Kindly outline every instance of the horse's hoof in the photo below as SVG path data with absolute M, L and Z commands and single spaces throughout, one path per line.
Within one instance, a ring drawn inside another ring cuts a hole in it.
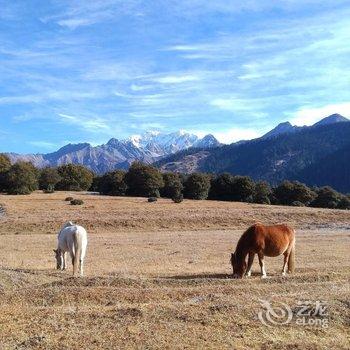
M 285 271 L 284 273 L 283 271 L 282 276 L 285 277 L 286 275 Z
M 261 279 L 266 279 L 267 277 L 267 275 L 263 275 L 262 274 Z

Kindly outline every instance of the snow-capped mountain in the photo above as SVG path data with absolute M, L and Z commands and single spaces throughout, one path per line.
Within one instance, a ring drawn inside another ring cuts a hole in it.
M 55 166 L 70 163 L 85 165 L 97 173 L 102 173 L 116 169 L 127 169 L 133 161 L 141 161 L 145 163 L 152 163 L 166 156 L 192 147 L 201 148 L 210 148 L 219 146 L 220 144 L 213 135 L 207 135 L 203 138 L 199 138 L 193 134 L 180 130 L 181 131 L 170 133 L 162 133 L 154 131 L 148 132 L 141 135 L 135 135 L 123 140 L 112 138 L 105 144 L 94 147 L 88 143 L 74 144 L 69 144 L 52 153 L 46 154 L 33 154 L 23 155 L 12 153 L 7 153 L 13 163 L 19 160 L 31 161 L 36 167 Z
M 147 132 L 141 135 L 134 135 L 129 138 L 130 142 L 132 142 L 134 146 L 152 151 L 159 152 L 163 154 L 171 154 L 191 147 L 195 145 L 200 140 L 196 135 L 185 132 L 187 131 L 180 130 L 169 134 L 157 132 Z M 216 140 L 217 144 L 219 142 Z

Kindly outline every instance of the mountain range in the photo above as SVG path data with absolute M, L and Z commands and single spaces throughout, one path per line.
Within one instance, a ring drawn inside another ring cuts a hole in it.
M 296 127 L 287 122 L 280 124 L 268 133 L 257 139 L 235 143 L 205 150 L 188 149 L 166 157 L 155 163 L 163 171 L 176 171 L 186 173 L 197 172 L 221 173 L 226 172 L 237 175 L 247 175 L 256 180 L 266 180 L 272 184 L 276 184 L 285 179 L 302 181 L 312 186 L 318 186 L 329 185 L 342 192 L 350 192 L 350 123 L 348 119 L 338 114 L 334 114 L 323 119 L 312 126 Z
M 12 153 L 7 153 L 13 163 L 19 160 L 31 161 L 36 167 L 55 166 L 69 163 L 82 164 L 99 174 L 116 169 L 127 169 L 133 161 L 139 161 L 156 165 L 163 171 L 172 171 L 184 173 L 201 172 L 219 173 L 226 172 L 239 175 L 247 175 L 256 180 L 265 180 L 274 184 L 286 179 L 303 181 L 309 185 L 329 185 L 342 192 L 350 192 L 350 123 L 348 119 L 338 114 L 333 114 L 310 126 L 294 126 L 288 122 L 281 123 L 260 138 L 241 141 L 227 145 L 223 145 L 211 134 L 207 135 L 202 138 L 184 131 L 170 133 L 148 132 L 122 140 L 112 138 L 105 144 L 93 147 L 90 143 L 69 144 L 52 153 L 44 154 L 30 154 L 24 155 Z
M 105 145 L 93 146 L 88 143 L 70 144 L 66 145 L 55 152 L 44 154 L 28 154 L 24 155 L 13 153 L 7 153 L 12 162 L 22 160 L 31 162 L 37 167 L 41 168 L 47 166 L 57 166 L 68 163 L 81 164 L 89 168 L 97 173 L 102 173 L 116 169 L 127 169 L 133 161 L 141 161 L 149 164 L 169 155 L 193 147 L 203 149 L 207 149 L 221 145 L 217 139 L 212 135 L 207 135 L 202 138 L 190 133 L 180 130 L 180 131 L 171 133 L 147 132 L 142 135 L 134 135 L 127 139 L 121 140 L 114 138 L 110 139 Z

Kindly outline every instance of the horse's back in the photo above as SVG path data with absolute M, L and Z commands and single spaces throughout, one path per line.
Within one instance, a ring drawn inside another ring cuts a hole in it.
M 75 241 L 77 236 L 82 243 L 83 247 L 86 247 L 87 243 L 87 234 L 86 229 L 81 226 L 77 225 L 73 225 L 64 228 L 60 231 L 58 239 L 59 243 L 64 250 L 71 250 L 68 248 L 70 248 L 74 245 L 74 241 Z
M 294 242 L 294 229 L 289 226 L 284 224 L 267 226 L 260 224 L 253 224 L 246 232 L 249 237 L 250 244 L 254 250 L 263 252 L 267 255 L 275 256 L 281 254 L 288 246 Z
M 288 225 L 284 224 L 272 225 L 255 224 L 250 227 L 250 228 L 255 234 L 265 236 L 285 236 L 293 238 L 295 234 L 295 232 L 293 228 Z

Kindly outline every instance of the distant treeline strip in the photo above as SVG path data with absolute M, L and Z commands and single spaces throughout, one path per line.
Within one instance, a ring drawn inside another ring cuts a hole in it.
M 133 163 L 128 171 L 116 170 L 100 176 L 96 175 L 82 165 L 67 164 L 55 168 L 49 167 L 42 169 L 37 169 L 29 162 L 19 162 L 12 165 L 6 155 L 0 154 L 0 190 L 5 193 L 12 194 L 28 194 L 35 190 L 40 189 L 49 194 L 56 190 L 79 191 L 88 190 L 98 192 L 105 195 L 118 196 L 134 196 L 171 198 L 175 202 L 179 203 L 185 198 L 199 200 L 211 200 L 234 201 L 267 204 L 275 204 L 297 206 L 309 206 L 325 208 L 350 209 L 350 197 L 340 193 L 328 186 L 319 188 L 315 187 L 311 188 L 297 181 L 284 181 L 275 187 L 271 187 L 267 182 L 261 181 L 255 182 L 248 176 L 236 176 L 226 173 L 216 175 L 201 173 L 195 173 L 187 175 L 175 173 L 161 173 L 156 167 L 138 162 Z

